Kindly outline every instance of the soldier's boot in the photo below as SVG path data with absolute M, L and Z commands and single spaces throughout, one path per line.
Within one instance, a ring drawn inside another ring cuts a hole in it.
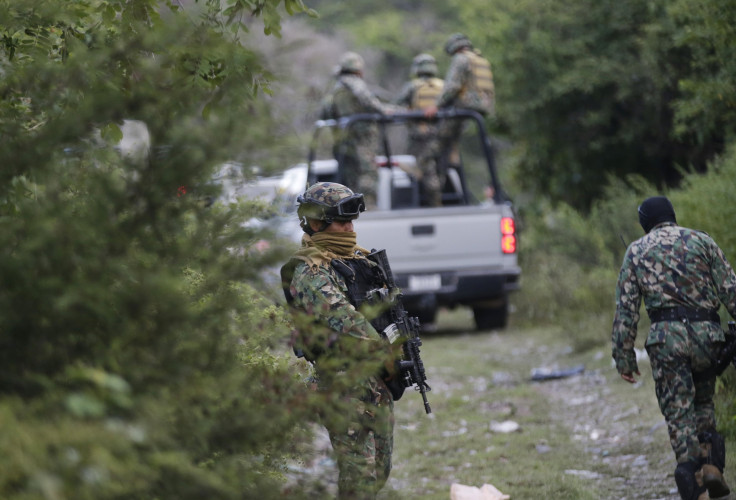
M 709 491 L 710 498 L 714 499 L 728 496 L 730 493 L 730 489 L 723 476 L 723 472 L 725 468 L 725 442 L 723 438 L 714 428 L 698 435 L 702 451 L 704 464 L 701 470 L 703 483 Z
M 704 500 L 708 498 L 708 494 L 706 488 L 703 483 L 699 483 L 696 478 L 696 474 L 700 469 L 700 464 L 692 461 L 688 461 L 677 464 L 674 475 L 678 491 L 682 500 Z
M 710 498 L 714 499 L 728 496 L 730 493 L 730 489 L 726 482 L 720 470 L 715 466 L 711 464 L 705 464 L 702 469 L 703 478 L 703 482 L 708 491 Z

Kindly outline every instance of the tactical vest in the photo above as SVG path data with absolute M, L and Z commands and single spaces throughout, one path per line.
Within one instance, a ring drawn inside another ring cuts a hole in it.
M 487 113 L 493 113 L 494 109 L 495 90 L 490 63 L 484 58 L 472 50 L 465 51 L 470 61 L 471 73 L 471 77 L 469 81 L 460 92 L 460 98 L 462 102 L 471 97 L 466 94 L 475 93 L 480 101 L 481 106 Z
M 416 82 L 410 105 L 412 109 L 424 109 L 435 104 L 443 89 L 444 83 L 441 79 L 434 77 L 427 78 L 419 78 L 414 81 Z
M 376 294 L 371 294 L 372 291 L 385 289 L 386 279 L 381 269 L 366 259 L 333 259 L 331 264 L 336 273 L 343 278 L 347 288 L 347 300 L 357 309 L 367 302 L 376 303 Z M 304 357 L 309 361 L 314 361 L 327 351 L 328 346 L 316 344 L 307 334 L 304 338 L 304 332 L 294 330 L 292 334 L 291 342 L 295 355 L 299 357 Z M 282 289 L 288 304 L 292 305 L 294 298 L 289 290 L 295 269 L 301 260 L 292 258 L 281 268 Z M 385 311 L 376 318 L 368 318 L 371 324 L 379 333 L 392 323 L 388 308 L 390 304 L 386 304 Z
M 410 104 L 410 108 L 421 110 L 435 104 L 443 89 L 444 81 L 435 77 L 427 77 L 425 78 L 417 78 L 414 82 L 414 87 Z M 411 134 L 417 138 L 435 134 L 436 132 L 436 126 L 424 121 L 418 121 L 411 127 Z
M 367 303 L 381 307 L 384 304 L 380 304 L 382 298 L 379 292 L 386 289 L 386 279 L 379 267 L 366 259 L 334 259 L 331 263 L 333 268 L 344 280 L 348 290 L 347 298 L 354 307 L 359 310 L 361 306 Z M 373 327 L 379 332 L 383 331 L 391 322 L 390 316 L 387 311 L 389 304 L 385 304 L 384 312 L 375 318 L 367 318 Z

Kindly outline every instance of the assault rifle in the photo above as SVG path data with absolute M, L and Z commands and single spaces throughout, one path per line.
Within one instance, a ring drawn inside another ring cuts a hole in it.
M 728 321 L 728 329 L 725 333 L 725 345 L 719 357 L 716 361 L 715 365 L 705 371 L 693 373 L 693 380 L 697 382 L 720 376 L 732 362 L 736 368 L 736 321 Z
M 736 322 L 732 321 L 728 321 L 728 331 L 725 332 L 725 345 L 720 357 L 717 361 L 714 369 L 716 376 L 720 376 L 732 362 L 736 368 Z
M 387 294 L 394 299 L 389 311 L 391 323 L 384 332 L 392 344 L 396 341 L 402 342 L 402 355 L 398 362 L 399 382 L 405 388 L 415 386 L 415 390 L 420 392 L 423 399 L 426 414 L 432 413 L 426 394 L 432 389 L 426 382 L 426 376 L 424 366 L 420 354 L 420 348 L 422 342 L 419 336 L 420 330 L 420 323 L 417 317 L 409 317 L 401 301 L 401 293 L 395 283 L 388 261 L 385 250 L 373 250 L 367 257 L 378 265 L 385 276 L 385 282 L 388 288 Z

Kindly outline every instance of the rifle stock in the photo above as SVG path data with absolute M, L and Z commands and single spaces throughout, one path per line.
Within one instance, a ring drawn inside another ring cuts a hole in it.
M 401 299 L 401 294 L 396 285 L 389 265 L 385 250 L 372 250 L 368 257 L 380 267 L 385 276 L 385 281 L 389 289 L 388 293 L 396 298 L 390 310 L 391 319 L 396 326 L 402 341 L 402 356 L 398 363 L 401 380 L 406 388 L 414 386 L 416 391 L 420 392 L 426 414 L 431 413 L 431 408 L 427 398 L 427 392 L 431 391 L 431 387 L 426 383 L 426 373 L 420 353 L 421 339 L 419 335 L 421 327 L 418 317 L 410 317 L 404 308 Z

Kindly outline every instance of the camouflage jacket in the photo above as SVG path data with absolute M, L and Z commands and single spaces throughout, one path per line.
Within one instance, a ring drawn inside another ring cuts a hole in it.
M 320 119 L 334 119 L 358 113 L 375 113 L 388 114 L 396 108 L 380 101 L 368 87 L 364 80 L 360 76 L 352 74 L 343 74 L 338 77 L 331 91 L 322 101 Z
M 396 107 L 382 102 L 374 95 L 360 76 L 352 74 L 342 74 L 337 79 L 331 91 L 322 101 L 320 119 L 338 119 L 342 117 L 360 113 L 376 113 L 387 114 L 392 112 Z M 345 134 L 337 134 L 336 141 L 369 141 L 374 140 L 377 132 L 374 124 L 366 122 L 352 124 Z
M 372 341 L 381 341 L 381 338 L 365 316 L 360 312 L 349 302 L 347 286 L 342 278 L 330 264 L 308 266 L 306 262 L 301 262 L 296 266 L 291 284 L 291 292 L 294 299 L 294 306 L 305 311 L 318 322 L 324 323 L 337 334 L 336 340 L 343 336 L 349 336 L 357 340 Z
M 349 290 L 344 278 L 337 272 L 328 259 L 312 259 L 302 260 L 294 257 L 290 262 L 295 265 L 289 287 L 289 293 L 292 298 L 291 306 L 294 312 L 301 311 L 302 317 L 309 320 L 297 323 L 298 335 L 298 345 L 308 351 L 316 354 L 315 367 L 320 380 L 328 385 L 331 377 L 347 368 L 369 385 L 376 381 L 371 381 L 386 361 L 392 357 L 389 347 L 364 314 L 353 305 L 349 298 Z M 363 377 L 358 376 L 358 372 L 362 373 Z
M 736 317 L 736 275 L 721 250 L 709 235 L 705 233 L 681 227 L 671 223 L 662 223 L 629 246 L 625 255 L 617 283 L 616 308 L 612 332 L 612 355 L 619 373 L 631 373 L 638 370 L 634 350 L 641 300 L 643 299 L 647 312 L 659 309 L 683 306 L 694 309 L 717 310 L 722 302 L 732 317 Z M 646 346 L 663 342 L 669 332 L 689 328 L 679 321 L 663 321 L 652 323 L 646 342 Z M 724 341 L 724 334 L 719 324 L 707 321 L 689 323 L 695 333 L 714 341 Z
M 482 114 L 493 115 L 495 111 L 495 91 L 489 62 L 476 53 L 468 49 L 459 51 L 453 55 L 450 64 L 444 83 L 443 91 L 437 101 L 437 106 L 441 108 L 448 107 L 459 107 L 477 111 Z

